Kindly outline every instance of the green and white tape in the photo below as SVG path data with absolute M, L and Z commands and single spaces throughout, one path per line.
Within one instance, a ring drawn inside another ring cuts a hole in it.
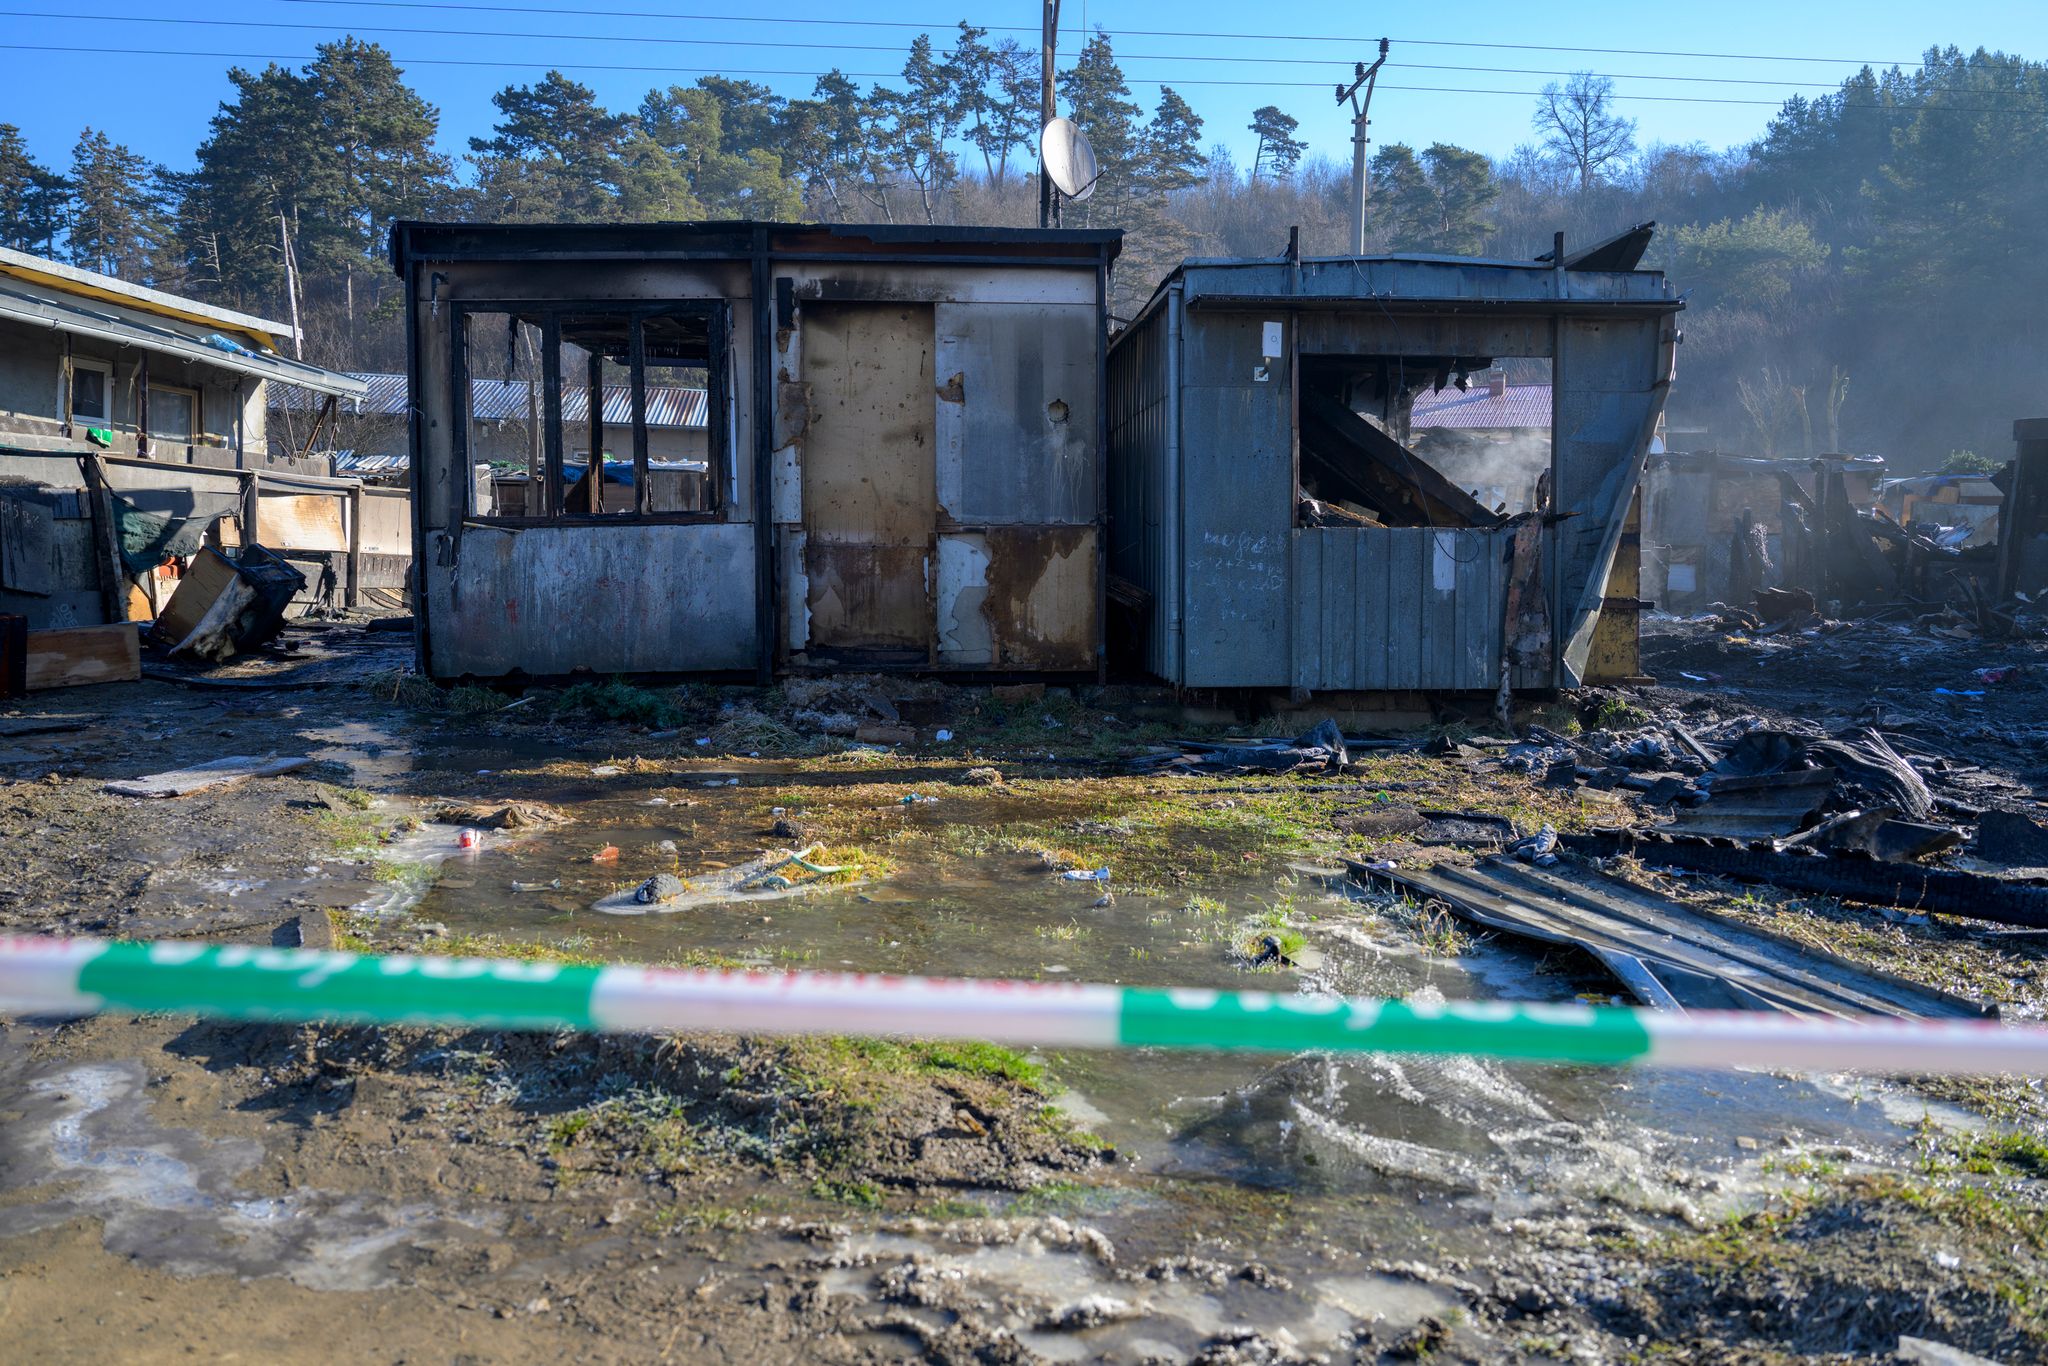
M 572 966 L 501 959 L 361 955 L 340 951 L 20 937 L 0 939 L 0 1012 L 71 1015 L 110 1010 L 180 1013 L 227 1019 L 623 1032 L 819 1033 L 987 1040 L 1016 1046 L 1159 1047 L 1287 1052 L 1318 1050 L 1458 1054 L 1537 1062 L 1928 1074 L 2048 1073 L 2048 1028 L 1986 1021 L 1809 1018 L 1745 1012 L 1660 1012 L 1611 1007 L 1483 1002 L 1416 1003 L 1323 996 L 863 974 Z

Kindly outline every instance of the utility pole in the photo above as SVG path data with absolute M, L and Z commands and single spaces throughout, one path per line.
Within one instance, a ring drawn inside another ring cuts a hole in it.
M 1056 210 L 1053 184 L 1043 158 L 1042 141 L 1043 128 L 1055 118 L 1055 68 L 1059 14 L 1059 0 L 1042 0 L 1041 143 L 1041 163 L 1039 179 L 1039 227 L 1046 228 L 1053 226 Z
M 1378 73 L 1388 56 L 1389 39 L 1379 40 L 1379 55 L 1369 67 L 1354 63 L 1355 78 L 1349 87 L 1336 86 L 1336 101 L 1341 105 L 1349 101 L 1353 112 L 1352 237 L 1351 254 L 1364 255 L 1369 181 L 1367 170 L 1367 153 L 1370 104 Z
M 296 264 L 286 214 L 279 214 L 283 263 L 286 271 L 286 281 L 293 335 L 294 358 L 302 358 L 302 332 L 300 321 Z

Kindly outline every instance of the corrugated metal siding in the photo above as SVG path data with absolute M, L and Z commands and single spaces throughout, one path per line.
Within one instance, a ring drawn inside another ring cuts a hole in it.
M 1144 621 L 1142 657 L 1148 671 L 1171 680 L 1179 676 L 1170 627 L 1179 610 L 1172 510 L 1166 505 L 1171 491 L 1170 405 L 1176 400 L 1168 389 L 1169 304 L 1120 336 L 1109 357 L 1108 432 L 1112 506 L 1110 558 L 1111 572 L 1149 592 L 1152 600 Z
M 1478 690 L 1499 685 L 1506 552 L 1514 534 L 1508 529 L 1487 530 L 1324 528 L 1294 532 L 1292 615 L 1293 686 L 1316 690 Z

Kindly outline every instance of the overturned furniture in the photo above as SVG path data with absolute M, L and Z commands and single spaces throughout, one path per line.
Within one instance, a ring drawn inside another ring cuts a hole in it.
M 1095 673 L 1103 656 L 1103 301 L 1118 232 L 724 223 L 560 227 L 406 223 L 393 228 L 393 264 L 407 282 L 420 664 L 435 678 L 600 672 L 772 672 L 841 666 L 1011 673 Z M 478 379 L 525 389 L 539 421 L 520 507 L 494 508 L 471 445 Z M 706 391 L 708 471 L 691 506 L 660 506 L 652 495 L 649 396 L 665 385 Z M 601 396 L 623 385 L 629 398 L 624 419 Z
M 1139 617 L 1144 668 L 1178 687 L 1329 692 L 1573 687 L 1594 674 L 1595 636 L 1634 492 L 1673 369 L 1677 301 L 1658 272 L 1633 270 L 1641 245 L 1544 264 L 1434 257 L 1189 261 L 1173 272 L 1111 349 L 1112 570 Z M 1435 465 L 1416 452 L 1409 433 L 1416 397 L 1462 387 L 1509 360 L 1549 367 L 1551 415 L 1539 442 L 1471 448 L 1464 462 Z

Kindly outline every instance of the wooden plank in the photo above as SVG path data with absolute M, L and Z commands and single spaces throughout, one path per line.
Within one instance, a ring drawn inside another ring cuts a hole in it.
M 260 543 L 276 550 L 347 552 L 351 546 L 343 515 L 344 497 L 338 494 L 297 494 L 264 492 L 260 499 L 260 514 L 263 533 Z
M 128 624 L 107 625 L 28 632 L 27 687 L 31 691 L 70 686 L 135 680 L 140 678 L 140 636 L 135 626 Z
M 309 757 L 276 757 L 228 756 L 188 768 L 106 783 L 103 790 L 111 794 L 147 798 L 169 798 L 235 784 L 252 778 L 277 775 L 308 766 L 314 761 Z

